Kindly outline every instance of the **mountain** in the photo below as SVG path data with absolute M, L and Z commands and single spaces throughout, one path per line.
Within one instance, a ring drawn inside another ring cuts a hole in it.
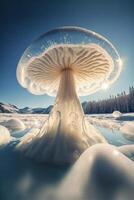
M 32 108 L 27 107 L 23 107 L 25 108 L 19 109 L 20 113 L 26 114 L 24 113 L 30 113 L 28 114 L 32 113 Z
M 8 104 L 0 103 L 0 113 L 13 113 L 28 114 L 48 114 L 51 110 L 53 106 L 51 105 L 46 108 L 32 108 L 26 107 L 21 109 L 14 105 L 10 104 Z
M 27 107 L 20 109 L 20 113 L 24 113 L 33 114 L 48 114 L 51 110 L 53 106 L 51 105 L 46 108 L 31 108 Z
M 10 104 L 5 104 L 0 102 L 0 113 L 19 113 L 20 111 L 18 107 L 14 105 Z

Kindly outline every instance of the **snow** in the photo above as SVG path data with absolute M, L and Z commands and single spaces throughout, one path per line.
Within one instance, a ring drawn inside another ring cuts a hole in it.
M 19 109 L 14 105 L 8 104 L 0 103 L 0 113 L 4 113 L 2 112 L 9 113 L 18 113 L 19 111 Z
M 123 134 L 125 138 L 126 136 L 126 138 L 131 140 L 134 141 L 134 122 L 126 122 L 120 129 L 120 130 Z
M 106 115 L 105 116 L 103 115 L 104 116 L 99 115 L 97 116 L 93 116 L 92 118 L 92 116 L 88 118 L 89 122 L 94 125 L 103 127 L 111 129 L 119 129 L 121 127 L 121 123 L 118 123 L 118 121 L 114 119 L 113 118 Z
M 26 141 L 29 143 L 34 137 L 35 136 L 39 133 L 40 129 L 36 128 L 31 129 L 27 134 L 26 134 L 22 137 L 19 144 L 17 145 L 18 147 L 22 145 L 22 147 L 25 142 Z
M 118 150 L 124 154 L 128 157 L 130 157 L 134 162 L 134 144 L 130 145 L 125 145 L 118 147 Z
M 114 111 L 112 114 L 114 118 L 115 117 L 116 118 L 121 116 L 122 114 L 122 113 L 118 111 Z
M 128 122 L 126 123 L 122 126 L 120 130 L 125 133 L 132 134 L 134 134 L 134 122 Z
M 10 133 L 7 128 L 1 125 L 0 126 L 0 145 L 3 145 L 10 142 L 11 139 L 10 134 Z
M 92 147 L 88 149 L 83 153 L 62 182 L 61 183 L 58 189 L 59 189 L 57 196 L 58 197 L 53 199 L 58 200 L 67 200 L 65 199 L 75 200 L 73 199 L 82 200 L 80 199 L 87 200 L 93 199 L 96 200 L 103 200 L 110 199 L 108 200 L 116 199 L 114 200 L 120 199 L 118 198 L 127 200 L 132 199 L 133 195 L 134 173 L 133 175 L 134 170 L 134 166 L 133 162 L 121 153 L 118 149 L 113 146 L 106 144 L 97 144 Z M 121 193 L 122 188 L 125 190 Z M 53 195 L 56 196 L 56 194 Z
M 0 114 L 0 123 L 16 118 L 23 122 L 25 126 L 24 130 L 16 132 L 14 140 L 12 140 L 0 150 L 0 160 L 2 161 L 0 165 L 0 193 L 2 197 L 1 200 L 15 200 L 19 199 L 24 200 L 28 199 L 37 200 L 64 200 L 68 199 L 73 200 L 114 200 L 133 200 L 134 182 L 134 143 L 130 138 L 129 141 L 119 129 L 127 124 L 133 124 L 133 120 L 134 114 L 122 114 L 121 119 L 115 118 L 111 114 L 95 115 L 87 115 L 87 120 L 92 121 L 92 124 L 100 131 L 110 144 L 97 144 L 86 150 L 74 164 L 70 166 L 57 166 L 43 163 L 43 164 L 36 163 L 29 159 L 19 152 L 14 150 L 17 145 L 21 145 L 23 141 L 32 139 L 34 134 L 36 135 L 44 122 L 47 119 L 48 115 L 32 114 Z M 8 130 L 4 127 L 6 131 L 10 134 Z M 131 118 L 131 121 L 126 121 Z M 0 136 L 1 134 L 1 127 L 0 129 Z

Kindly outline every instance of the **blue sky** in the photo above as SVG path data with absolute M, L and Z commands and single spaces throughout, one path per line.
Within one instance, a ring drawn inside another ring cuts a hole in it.
M 134 1 L 126 0 L 67 0 L 69 1 L 61 0 L 36 0 L 38 1 L 30 0 L 25 0 L 21 1 L 13 0 L 0 0 L 1 8 L 0 16 L 1 18 L 1 31 L 0 37 L 1 43 L 0 53 L 1 57 L 0 70 L 0 102 L 10 103 L 22 107 L 28 106 L 31 107 L 45 107 L 54 103 L 54 98 L 44 95 L 38 96 L 30 94 L 27 90 L 21 87 L 17 81 L 16 76 L 16 67 L 21 56 L 25 49 L 32 41 L 45 32 L 57 27 L 70 25 L 79 26 L 92 30 L 101 34 L 111 41 L 117 49 L 124 62 L 123 69 L 119 80 L 115 83 L 107 90 L 98 92 L 92 95 L 80 98 L 81 101 L 97 100 L 109 97 L 110 94 L 116 94 L 124 91 L 128 91 L 128 87 L 134 85 L 134 11 Z

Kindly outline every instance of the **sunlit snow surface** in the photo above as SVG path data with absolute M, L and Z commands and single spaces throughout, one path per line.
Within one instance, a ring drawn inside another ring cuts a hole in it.
M 5 144 L 9 143 L 11 139 L 9 130 L 5 127 L 1 125 L 0 126 L 0 146 Z
M 25 137 L 30 139 L 31 135 L 36 134 L 44 122 L 47 118 L 47 115 L 36 115 L 28 114 L 30 115 L 8 114 L 0 114 L 0 126 L 5 121 L 15 118 L 19 119 L 23 123 L 25 128 L 21 131 L 14 131 L 14 128 L 9 130 L 11 142 L 5 146 L 5 144 L 0 146 L 0 199 L 3 200 L 30 200 L 28 199 L 37 200 L 69 200 L 67 199 L 76 200 L 132 200 L 134 195 L 133 193 L 134 189 L 134 129 L 134 113 L 130 114 L 123 114 L 119 117 L 115 117 L 111 114 L 103 115 L 87 115 L 88 121 L 94 125 L 103 135 L 107 139 L 109 144 L 97 144 L 86 150 L 72 166 L 57 166 L 37 163 L 25 157 L 18 152 L 14 151 L 14 147 Z M 0 133 L 0 137 L 2 138 L 4 134 L 1 128 Z

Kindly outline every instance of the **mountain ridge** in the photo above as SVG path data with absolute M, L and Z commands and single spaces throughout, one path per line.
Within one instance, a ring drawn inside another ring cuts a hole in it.
M 53 106 L 51 105 L 45 108 L 40 107 L 34 108 L 27 107 L 21 108 L 19 108 L 15 105 L 8 103 L 7 104 L 2 102 L 0 102 L 0 113 L 13 113 L 28 114 L 48 114 L 51 110 Z

